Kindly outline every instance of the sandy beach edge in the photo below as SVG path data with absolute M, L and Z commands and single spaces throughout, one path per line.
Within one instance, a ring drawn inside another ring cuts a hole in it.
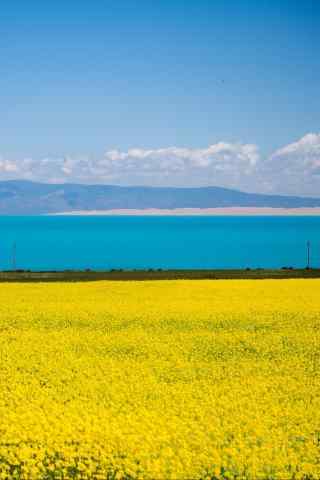
M 223 207 L 221 208 L 188 208 L 166 209 L 122 209 L 100 210 L 81 210 L 48 214 L 51 216 L 320 216 L 320 207 L 308 208 L 281 208 L 259 207 Z

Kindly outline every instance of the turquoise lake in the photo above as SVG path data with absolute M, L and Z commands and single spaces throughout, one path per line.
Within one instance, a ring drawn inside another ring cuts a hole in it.
M 306 267 L 306 242 L 311 241 L 311 266 L 320 268 L 320 217 L 274 217 L 270 216 L 248 217 L 194 217 L 180 217 L 114 216 L 110 217 L 78 216 L 9 217 L 4 215 L 0 220 L 0 270 L 11 269 L 15 262 L 16 268 L 38 270 L 91 269 L 106 269 L 179 268 L 183 269 L 196 268 L 279 268 L 285 266 Z

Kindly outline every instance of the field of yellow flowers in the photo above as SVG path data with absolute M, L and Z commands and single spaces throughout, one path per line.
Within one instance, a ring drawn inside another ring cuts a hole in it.
M 245 280 L 205 281 L 184 281 L 0 284 L 0 478 L 5 479 L 234 479 L 283 479 L 320 478 L 320 280 Z

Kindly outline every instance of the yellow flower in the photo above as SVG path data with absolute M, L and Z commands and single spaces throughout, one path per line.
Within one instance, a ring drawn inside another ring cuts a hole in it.
M 319 452 L 320 398 L 320 364 L 319 360 L 320 324 L 319 280 L 209 281 L 180 281 L 0 284 L 0 478 L 39 479 L 48 477 L 85 480 L 110 478 L 123 479 L 249 479 L 320 478 Z

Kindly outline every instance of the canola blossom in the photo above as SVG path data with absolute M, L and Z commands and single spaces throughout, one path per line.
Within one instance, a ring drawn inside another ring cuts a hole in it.
M 277 479 L 318 479 L 320 473 L 320 280 L 205 280 L 201 281 L 180 281 L 4 284 L 0 284 L 0 479 Z

